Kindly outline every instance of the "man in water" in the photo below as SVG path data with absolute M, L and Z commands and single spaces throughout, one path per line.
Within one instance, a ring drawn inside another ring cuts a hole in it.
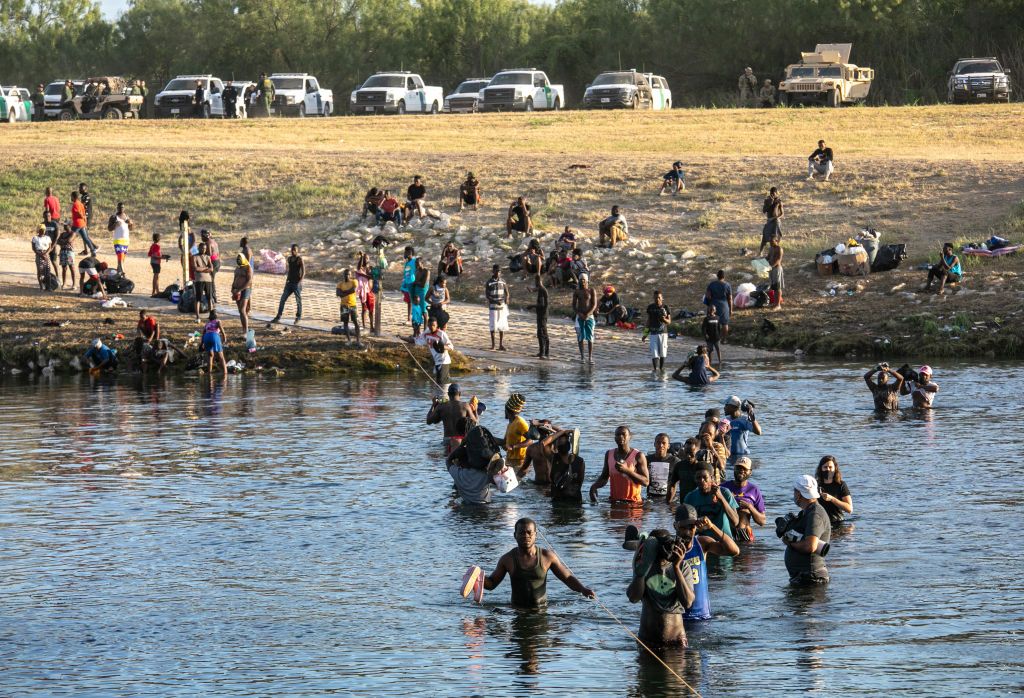
M 738 525 L 739 519 L 736 509 L 738 505 L 732 492 L 722 486 L 715 484 L 714 473 L 708 465 L 702 465 L 695 472 L 694 476 L 696 488 L 684 496 L 682 503 L 692 505 L 701 517 L 705 517 L 726 535 L 733 538 L 733 528 Z
M 764 526 L 766 520 L 764 499 L 757 485 L 749 481 L 752 465 L 750 459 L 745 456 L 737 458 L 733 467 L 734 479 L 724 482 L 722 486 L 732 492 L 737 502 L 737 511 L 739 522 L 735 529 L 735 535 L 738 540 L 747 541 L 754 541 L 754 535 L 751 520 L 759 526 Z
M 650 484 L 647 461 L 644 453 L 630 447 L 631 432 L 627 426 L 622 425 L 615 430 L 616 448 L 608 450 L 605 455 L 602 471 L 598 478 L 592 485 L 589 492 L 591 502 L 597 502 L 597 491 L 610 482 L 610 502 L 615 503 L 623 503 L 635 506 L 643 505 L 642 488 Z
M 656 555 L 653 561 L 643 564 L 647 545 L 640 545 L 633 561 L 633 578 L 627 589 L 627 597 L 631 603 L 643 602 L 639 630 L 637 635 L 641 642 L 650 647 L 688 646 L 683 621 L 683 612 L 694 603 L 694 592 L 690 575 L 682 568 L 685 552 L 681 543 L 665 529 L 652 531 L 648 545 L 656 545 Z
M 665 433 L 659 433 L 655 438 L 653 452 L 647 454 L 647 458 L 649 473 L 649 482 L 647 490 L 647 497 L 664 497 L 667 493 L 670 474 L 677 461 L 676 457 L 669 452 L 670 444 L 670 436 Z
M 684 551 L 683 563 L 681 567 L 693 588 L 694 598 L 683 617 L 684 621 L 706 620 L 712 618 L 707 580 L 708 576 L 706 556 L 710 554 L 722 557 L 733 557 L 738 555 L 740 551 L 735 541 L 727 534 L 717 527 L 706 517 L 699 517 L 695 508 L 688 504 L 681 504 L 675 509 L 674 526 L 678 542 Z
M 730 421 L 729 433 L 731 441 L 729 464 L 734 464 L 738 458 L 751 455 L 747 441 L 748 434 L 752 433 L 758 436 L 762 435 L 762 428 L 756 417 L 753 403 L 741 399 L 734 395 L 727 399 L 724 406 L 725 415 Z
M 506 450 L 506 459 L 509 466 L 520 472 L 524 464 L 527 448 L 532 442 L 525 437 L 529 429 L 529 425 L 520 414 L 525 404 L 525 396 L 514 392 L 505 403 L 505 417 L 508 422 L 503 445 Z
M 448 401 L 443 401 L 436 396 L 433 401 L 426 417 L 426 424 L 433 424 L 441 423 L 443 427 L 444 445 L 446 455 L 450 455 L 453 450 L 452 437 L 457 434 L 456 426 L 459 420 L 465 418 L 470 425 L 475 424 L 478 418 L 477 412 L 468 403 L 461 401 L 461 389 L 458 383 L 451 383 L 448 388 Z
M 525 456 L 521 471 L 516 473 L 521 479 L 532 466 L 534 471 L 534 483 L 539 484 L 548 484 L 551 479 L 551 473 L 552 463 L 558 451 L 559 444 L 569 445 L 571 451 L 571 442 L 573 430 L 557 429 L 537 440 L 533 441 L 526 447 Z
M 582 502 L 582 486 L 585 476 L 585 462 L 580 456 L 573 452 L 571 434 L 564 432 L 562 436 L 556 438 L 554 443 L 555 453 L 551 461 L 550 474 L 551 483 L 549 493 L 550 497 L 554 500 L 578 502 Z
M 785 563 L 790 576 L 790 584 L 796 586 L 811 586 L 828 583 L 830 578 L 824 562 L 823 553 L 827 553 L 827 547 L 830 541 L 831 524 L 827 513 L 818 501 L 819 491 L 815 478 L 809 475 L 801 475 L 794 485 L 794 501 L 801 510 L 788 526 L 788 530 L 781 537 L 786 546 Z
M 496 454 L 484 467 L 471 463 L 469 451 L 463 441 L 448 457 L 446 463 L 448 471 L 464 504 L 490 504 L 491 491 L 494 484 L 493 479 L 505 466 L 505 461 Z
M 549 570 L 570 589 L 590 599 L 596 598 L 595 592 L 583 585 L 560 560 L 554 551 L 536 547 L 537 530 L 535 522 L 529 518 L 521 518 L 515 523 L 514 534 L 517 546 L 500 558 L 494 572 L 484 578 L 483 585 L 486 590 L 492 590 L 499 586 L 507 574 L 510 578 L 512 605 L 518 608 L 535 609 L 542 607 L 546 602 L 546 580 Z
M 902 375 L 890 369 L 887 363 L 882 363 L 871 369 L 864 375 L 864 379 L 873 396 L 875 410 L 879 412 L 895 411 L 899 410 L 899 395 L 904 382 Z M 871 379 L 877 373 L 878 375 L 877 382 Z M 891 376 L 894 380 L 892 382 L 888 381 Z
M 586 362 L 590 364 L 594 363 L 592 358 L 594 333 L 596 322 L 594 315 L 597 308 L 598 299 L 595 290 L 591 288 L 587 277 L 581 277 L 578 288 L 574 292 L 572 300 L 572 306 L 575 317 L 575 326 L 581 363 L 585 361 L 583 350 L 584 341 L 587 345 L 588 351 Z
M 916 379 L 909 383 L 905 381 L 900 391 L 900 394 L 911 394 L 913 406 L 916 409 L 931 409 L 935 394 L 939 391 L 939 387 L 936 383 L 932 381 L 932 370 L 930 366 L 924 365 L 919 368 L 916 372 Z

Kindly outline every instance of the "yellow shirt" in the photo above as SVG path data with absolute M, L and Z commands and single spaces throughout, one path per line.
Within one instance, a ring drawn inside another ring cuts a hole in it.
M 505 447 L 522 442 L 529 428 L 528 423 L 522 417 L 518 416 L 509 422 L 505 435 Z M 521 463 L 525 460 L 526 450 L 525 446 L 508 450 L 506 460 Z
M 356 283 L 355 279 L 348 281 L 342 281 L 337 284 L 337 289 L 342 307 L 357 308 Z M 344 295 L 347 291 L 348 295 Z

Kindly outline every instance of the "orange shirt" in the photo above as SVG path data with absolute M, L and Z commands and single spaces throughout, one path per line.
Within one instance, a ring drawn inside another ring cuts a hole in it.
M 80 200 L 73 201 L 71 214 L 72 224 L 71 222 L 73 228 L 83 228 L 87 226 L 86 209 Z
M 638 504 L 642 503 L 642 486 L 620 472 L 616 465 L 616 449 L 612 449 L 606 452 L 606 462 L 608 467 L 611 501 L 628 502 Z M 631 466 L 635 466 L 640 451 L 632 449 L 624 461 Z

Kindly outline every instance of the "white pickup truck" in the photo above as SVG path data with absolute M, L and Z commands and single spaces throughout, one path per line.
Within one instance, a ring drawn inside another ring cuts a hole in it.
M 520 110 L 524 111 L 545 110 L 560 110 L 565 104 L 563 85 L 552 85 L 544 72 L 531 68 L 529 69 L 507 69 L 496 74 L 482 91 L 479 105 L 480 111 Z
M 276 73 L 271 75 L 270 79 L 274 86 L 274 98 L 272 109 L 276 114 L 304 117 L 310 115 L 327 117 L 332 113 L 334 101 L 333 90 L 321 88 L 316 78 L 308 74 L 290 73 Z
M 394 72 L 379 72 L 369 77 L 360 88 L 353 91 L 350 96 L 350 112 L 356 114 L 394 113 L 400 114 L 411 113 L 427 113 L 436 114 L 440 111 L 444 101 L 443 87 L 437 86 L 427 86 L 419 75 L 401 71 Z
M 206 73 L 205 75 L 180 75 L 168 82 L 161 91 L 155 95 L 153 109 L 155 118 L 169 118 L 190 117 L 209 118 L 213 116 L 220 117 L 224 115 L 222 96 L 223 86 L 222 80 Z M 203 104 L 196 106 L 194 100 L 196 90 L 200 85 L 204 91 L 205 99 Z
M 11 123 L 18 121 L 31 121 L 33 107 L 28 89 L 11 86 L 0 86 L 0 116 L 2 120 Z

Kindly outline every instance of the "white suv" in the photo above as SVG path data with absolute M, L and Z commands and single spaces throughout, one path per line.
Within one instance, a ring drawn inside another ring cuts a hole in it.
M 211 75 L 180 75 L 173 79 L 154 97 L 154 117 L 159 118 L 188 117 L 195 116 L 208 119 L 212 116 L 223 117 L 224 113 L 222 99 L 223 81 Z M 197 111 L 193 101 L 198 82 L 205 90 L 205 101 Z

